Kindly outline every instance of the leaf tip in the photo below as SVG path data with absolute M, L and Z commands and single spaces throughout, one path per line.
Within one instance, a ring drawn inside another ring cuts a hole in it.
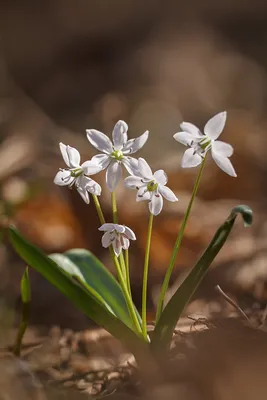
M 22 277 L 21 282 L 21 295 L 23 303 L 29 303 L 31 300 L 31 292 L 29 276 L 29 269 L 27 266 Z
M 236 214 L 241 214 L 244 223 L 244 227 L 248 227 L 252 225 L 253 221 L 253 212 L 251 208 L 249 206 L 245 205 L 238 205 L 232 209 L 230 216 L 231 219 L 236 217 L 238 215 Z

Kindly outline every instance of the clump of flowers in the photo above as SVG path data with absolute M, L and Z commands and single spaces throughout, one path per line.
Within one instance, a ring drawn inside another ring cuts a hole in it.
M 183 144 L 189 147 L 185 152 L 180 165 L 185 168 L 195 167 L 202 163 L 208 151 L 211 150 L 212 157 L 218 166 L 225 172 L 231 176 L 236 177 L 236 173 L 229 159 L 227 159 L 233 155 L 233 148 L 230 144 L 217 140 L 224 128 L 226 122 L 227 112 L 221 112 L 210 119 L 206 124 L 204 128 L 204 134 L 193 124 L 184 121 L 180 126 L 182 130 L 174 135 L 174 139 Z
M 101 171 L 102 167 L 92 161 L 87 161 L 80 165 L 80 155 L 78 151 L 74 148 L 68 145 L 61 143 L 59 145 L 62 156 L 64 161 L 68 168 L 69 169 L 60 169 L 56 175 L 54 179 L 54 183 L 60 186 L 67 186 L 70 188 L 74 185 L 84 201 L 89 205 L 89 193 L 100 196 L 101 192 L 101 186 L 96 182 L 87 176 L 93 175 Z
M 122 176 L 122 165 L 125 167 L 129 174 L 135 174 L 138 170 L 138 164 L 136 159 L 130 156 L 130 155 L 135 153 L 143 147 L 147 140 L 149 133 L 147 131 L 137 138 L 128 140 L 128 125 L 123 121 L 118 121 L 115 125 L 112 133 L 113 143 L 105 134 L 94 129 L 87 129 L 87 137 L 92 146 L 94 147 L 102 153 L 93 157 L 92 160 L 98 163 L 103 169 L 107 168 L 106 175 L 106 182 L 108 189 L 112 192 L 115 190 Z
M 248 226 L 252 221 L 252 213 L 248 206 L 238 206 L 233 209 L 227 219 L 218 230 L 210 244 L 200 259 L 166 305 L 165 300 L 171 276 L 182 241 L 183 236 L 198 189 L 206 160 L 209 152 L 218 166 L 229 175 L 235 177 L 236 173 L 229 159 L 233 153 L 232 145 L 217 140 L 225 127 L 227 112 L 221 112 L 207 122 L 203 133 L 193 124 L 186 122 L 180 123 L 181 131 L 173 135 L 174 139 L 188 147 L 182 158 L 181 164 L 182 168 L 200 167 L 190 201 L 186 210 L 181 226 L 177 227 L 178 233 L 162 285 L 158 302 L 153 337 L 148 333 L 146 317 L 147 311 L 147 295 L 150 248 L 153 243 L 153 219 L 162 212 L 164 201 L 178 202 L 177 196 L 167 185 L 167 175 L 161 168 L 153 173 L 147 161 L 142 158 L 135 159 L 131 156 L 138 152 L 146 143 L 149 135 L 147 131 L 135 139 L 128 139 L 128 125 L 123 121 L 119 121 L 115 124 L 112 134 L 112 140 L 102 132 L 91 128 L 86 131 L 88 140 L 100 153 L 94 156 L 91 160 L 81 163 L 79 151 L 60 142 L 60 151 L 67 167 L 59 170 L 54 179 L 55 184 L 61 186 L 75 187 L 87 205 L 92 196 L 100 222 L 99 230 L 103 232 L 102 241 L 103 248 L 109 248 L 110 255 L 116 269 L 117 280 L 93 254 L 86 250 L 76 249 L 63 254 L 57 254 L 47 257 L 22 238 L 16 230 L 10 227 L 10 238 L 15 248 L 28 264 L 40 272 L 67 297 L 92 319 L 128 345 L 140 361 L 149 346 L 154 354 L 168 350 L 176 324 L 184 308 L 199 284 L 209 266 L 227 239 L 239 212 Z M 140 315 L 133 302 L 131 291 L 129 252 L 131 242 L 137 239 L 134 232 L 120 221 L 116 198 L 116 188 L 122 179 L 123 165 L 128 175 L 124 180 L 125 187 L 136 191 L 136 202 L 148 201 L 148 229 L 143 271 L 142 308 Z M 106 171 L 106 185 L 111 193 L 112 221 L 106 221 L 99 200 L 101 193 L 101 186 L 89 176 Z
M 108 248 L 111 244 L 112 245 L 114 252 L 117 257 L 121 254 L 122 250 L 123 249 L 127 251 L 130 245 L 130 240 L 136 240 L 136 237 L 133 231 L 129 227 L 122 225 L 111 223 L 105 223 L 98 229 L 105 232 L 102 238 L 102 244 L 104 248 Z
M 137 191 L 136 200 L 137 202 L 145 200 L 149 201 L 149 210 L 152 214 L 156 216 L 162 211 L 163 205 L 163 197 L 167 200 L 173 202 L 178 201 L 178 199 L 174 193 L 167 187 L 165 186 L 167 182 L 167 174 L 162 170 L 158 170 L 153 174 L 151 169 L 147 162 L 142 158 L 138 158 L 138 166 L 137 175 L 130 176 L 125 179 L 125 186 L 131 189 L 136 189 Z

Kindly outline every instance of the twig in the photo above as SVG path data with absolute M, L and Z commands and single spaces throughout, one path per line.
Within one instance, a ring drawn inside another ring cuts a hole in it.
M 236 309 L 236 311 L 248 321 L 250 325 L 254 326 L 253 322 L 252 322 L 246 314 L 240 307 L 237 303 L 236 303 L 223 291 L 219 285 L 216 285 L 215 289 L 219 292 L 226 301 Z

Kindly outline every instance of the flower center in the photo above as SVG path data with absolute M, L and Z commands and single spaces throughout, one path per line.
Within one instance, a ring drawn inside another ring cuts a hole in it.
M 122 160 L 124 156 L 122 151 L 120 150 L 114 150 L 111 155 L 111 156 L 117 160 L 117 161 L 121 161 Z
M 201 140 L 198 144 L 201 149 L 204 150 L 208 150 L 210 148 L 211 144 L 211 140 L 207 137 L 205 137 L 205 138 Z
M 76 178 L 80 176 L 83 172 L 82 168 L 78 168 L 70 170 L 70 172 L 71 176 Z
M 147 191 L 152 192 L 156 191 L 157 187 L 158 189 L 158 184 L 156 183 L 154 182 L 156 181 L 150 181 L 147 185 Z
M 193 142 L 189 145 L 194 149 L 194 154 L 199 154 L 203 159 L 206 154 L 211 148 L 212 147 L 212 143 L 211 139 L 206 136 L 205 137 L 196 142 L 192 141 Z
M 110 232 L 110 239 L 112 242 L 120 239 L 120 233 L 115 230 L 114 230 Z

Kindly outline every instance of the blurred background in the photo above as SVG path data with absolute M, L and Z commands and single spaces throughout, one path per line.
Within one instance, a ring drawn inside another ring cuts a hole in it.
M 179 204 L 165 204 L 164 211 L 156 218 L 152 242 L 149 288 L 150 316 L 152 320 L 155 303 L 177 233 L 192 190 L 197 170 L 181 170 L 180 162 L 184 147 L 172 139 L 183 120 L 192 122 L 202 128 L 207 120 L 219 111 L 228 110 L 228 117 L 222 140 L 231 143 L 235 150 L 232 161 L 238 175 L 236 179 L 225 175 L 211 159 L 207 164 L 196 203 L 186 232 L 173 277 L 171 292 L 194 264 L 234 205 L 246 203 L 255 211 L 255 223 L 251 229 L 244 230 L 240 221 L 214 264 L 199 291 L 188 308 L 187 313 L 196 312 L 206 316 L 213 312 L 229 313 L 229 304 L 220 305 L 214 287 L 218 283 L 245 307 L 264 308 L 267 297 L 267 229 L 266 220 L 267 118 L 267 3 L 262 0 L 240 0 L 219 2 L 210 0 L 181 2 L 172 0 L 76 0 L 16 1 L 0 2 L 0 156 L 1 220 L 3 224 L 9 219 L 15 222 L 24 235 L 48 253 L 61 252 L 74 247 L 87 247 L 111 267 L 106 252 L 101 248 L 100 235 L 97 231 L 99 224 L 93 205 L 86 205 L 75 191 L 57 187 L 52 183 L 56 172 L 63 164 L 58 145 L 61 141 L 79 149 L 85 161 L 96 153 L 86 139 L 85 130 L 93 127 L 110 135 L 117 120 L 124 119 L 129 125 L 129 137 L 136 137 L 148 129 L 151 137 L 138 156 L 144 156 L 153 168 L 164 168 L 169 177 L 169 186 L 180 198 Z M 31 271 L 33 296 L 32 325 L 49 327 L 53 324 L 78 329 L 89 326 L 87 319 L 76 310 L 40 276 Z M 132 248 L 131 269 L 136 304 L 140 306 L 142 271 L 147 225 L 147 204 L 135 204 L 135 193 L 124 189 L 122 184 L 118 191 L 120 221 L 134 229 L 138 239 Z M 6 242 L 0 246 L 1 290 L 1 311 L 16 306 L 19 298 L 19 283 L 24 266 Z M 104 172 L 95 178 L 103 187 L 102 203 L 106 217 L 110 219 L 110 196 L 104 186 Z

